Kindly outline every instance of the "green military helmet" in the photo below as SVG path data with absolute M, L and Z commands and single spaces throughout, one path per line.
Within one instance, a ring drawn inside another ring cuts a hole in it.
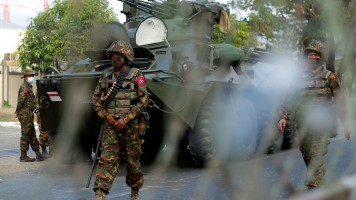
M 114 52 L 120 53 L 126 56 L 126 57 L 131 63 L 134 59 L 134 52 L 132 46 L 128 43 L 124 41 L 120 40 L 116 40 L 118 41 L 113 42 L 107 50 L 107 53 L 108 57 L 111 57 Z
M 324 42 L 317 40 L 313 40 L 307 47 L 304 51 L 304 55 L 307 56 L 310 52 L 314 52 L 318 53 L 323 61 L 326 61 L 328 56 L 328 53 L 327 46 Z

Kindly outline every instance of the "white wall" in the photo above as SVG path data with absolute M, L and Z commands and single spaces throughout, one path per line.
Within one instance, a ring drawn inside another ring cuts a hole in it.
M 7 22 L 0 20 L 0 64 L 3 61 L 5 53 L 12 53 L 17 50 L 18 47 L 23 36 L 20 36 L 20 33 L 24 33 L 25 29 L 17 25 Z M 17 92 L 19 87 L 24 80 L 19 78 L 23 75 L 21 74 L 10 74 L 10 77 L 6 70 L 0 65 L 1 74 L 0 79 L 0 108 L 3 104 L 3 101 L 9 101 L 10 105 L 16 106 L 17 100 Z M 15 67 L 11 69 L 17 71 L 21 71 Z
M 23 29 L 8 29 L 0 28 L 0 64 L 4 57 L 4 53 L 13 53 L 18 47 L 21 40 L 22 36 L 19 36 L 20 33 L 26 31 Z

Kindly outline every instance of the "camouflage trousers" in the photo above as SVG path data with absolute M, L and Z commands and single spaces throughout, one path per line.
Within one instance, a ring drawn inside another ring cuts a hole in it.
M 300 137 L 299 144 L 299 149 L 301 153 L 307 168 L 306 178 L 304 183 L 306 186 L 315 187 L 321 185 L 326 171 L 323 164 L 323 156 L 328 153 L 327 147 L 329 143 L 328 138 L 328 134 L 322 130 L 318 130 L 320 131 L 307 132 L 303 135 L 297 137 Z
M 39 144 L 41 147 L 45 147 L 49 146 L 49 137 L 47 131 L 42 131 L 41 122 L 39 118 L 39 115 L 37 119 L 37 125 L 38 123 L 40 133 L 39 138 Z
M 34 152 L 39 150 L 39 143 L 36 137 L 36 133 L 33 120 L 34 120 L 34 116 L 28 116 L 18 115 L 18 118 L 21 124 L 21 134 L 20 145 L 21 151 L 26 151 L 26 153 L 29 149 L 29 144 Z
M 126 179 L 126 184 L 130 187 L 136 189 L 142 188 L 143 184 L 143 175 L 141 171 L 141 166 L 139 161 L 141 153 L 141 144 L 139 135 L 138 131 L 139 129 L 138 124 L 128 124 L 123 131 L 115 131 L 113 126 L 106 122 L 104 128 L 101 146 L 101 155 L 100 159 L 96 168 L 96 179 L 94 187 L 94 191 L 99 189 L 107 193 L 111 187 L 114 180 L 117 174 L 119 166 L 119 162 L 122 158 L 126 167 L 127 172 Z

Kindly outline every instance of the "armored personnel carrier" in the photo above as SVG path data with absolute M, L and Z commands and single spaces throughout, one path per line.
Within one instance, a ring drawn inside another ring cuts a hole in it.
M 116 22 L 109 22 L 93 33 L 94 50 L 86 52 L 87 58 L 66 69 L 56 61 L 56 67 L 51 67 L 54 72 L 37 81 L 38 95 L 40 106 L 42 129 L 64 134 L 73 141 L 80 142 L 85 152 L 89 154 L 96 145 L 98 134 L 103 121 L 95 114 L 90 100 L 103 69 L 111 64 L 109 59 L 106 55 L 106 50 L 113 41 L 120 40 L 130 41 L 134 49 L 134 61 L 131 65 L 142 70 L 145 76 L 150 98 L 147 110 L 150 116 L 149 127 L 144 137 L 143 150 L 144 156 L 152 158 L 166 145 L 177 146 L 180 151 L 189 151 L 195 164 L 199 166 L 203 166 L 214 158 L 239 160 L 249 158 L 259 151 L 263 151 L 270 145 L 275 143 L 275 138 L 267 140 L 263 130 L 266 119 L 256 111 L 261 107 L 260 102 L 269 100 L 262 98 L 253 85 L 253 66 L 257 61 L 254 56 L 258 55 L 250 52 L 246 61 L 246 51 L 227 44 L 212 44 L 213 25 L 218 22 L 222 31 L 228 31 L 229 27 L 228 15 L 229 11 L 225 6 L 219 3 L 203 1 L 166 1 L 161 3 L 141 1 L 131 1 L 121 0 L 124 4 L 123 12 L 127 17 L 127 21 L 123 24 Z M 168 140 L 173 137 L 173 142 Z

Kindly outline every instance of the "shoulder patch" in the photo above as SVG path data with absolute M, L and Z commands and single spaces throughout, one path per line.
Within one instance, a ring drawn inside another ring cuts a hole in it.
M 146 82 L 145 83 L 145 78 L 143 77 L 138 77 L 137 80 L 138 85 L 143 86 L 144 86 Z

